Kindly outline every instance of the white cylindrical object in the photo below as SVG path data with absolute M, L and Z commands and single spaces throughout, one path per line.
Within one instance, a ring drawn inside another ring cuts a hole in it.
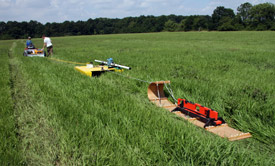
M 126 69 L 131 70 L 131 67 L 124 66 L 122 65 L 114 64 L 114 66 Z
M 107 64 L 107 62 L 98 60 L 95 60 L 95 62 L 106 64 Z
M 129 67 L 117 64 L 113 63 L 110 65 L 117 67 L 123 68 L 126 69 L 131 70 L 131 67 Z M 95 62 L 102 63 L 107 65 L 108 63 L 104 61 L 96 60 L 95 61 Z

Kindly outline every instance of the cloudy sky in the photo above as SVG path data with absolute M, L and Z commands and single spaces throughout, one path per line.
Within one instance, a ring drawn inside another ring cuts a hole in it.
M 275 3 L 275 0 L 0 0 L 0 21 L 26 21 L 35 20 L 42 23 L 51 22 L 63 22 L 67 20 L 72 21 L 76 21 L 80 20 L 85 21 L 91 18 L 93 19 L 101 17 L 114 18 L 122 18 L 130 16 L 151 15 L 157 16 L 173 14 L 178 15 L 211 15 L 217 6 L 222 6 L 233 9 L 235 11 L 240 4 L 247 2 L 249 2 L 254 5 L 267 2 Z

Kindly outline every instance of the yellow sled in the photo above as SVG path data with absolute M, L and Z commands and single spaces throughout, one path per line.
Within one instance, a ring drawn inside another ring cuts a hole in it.
M 91 77 L 100 76 L 102 73 L 107 72 L 113 72 L 111 71 L 117 72 L 121 72 L 125 70 L 123 69 L 127 69 L 130 70 L 131 68 L 129 67 L 117 64 L 114 63 L 112 58 L 110 58 L 109 57 L 108 62 L 97 60 L 94 61 L 100 63 L 100 65 L 98 65 L 94 66 L 91 62 L 91 64 L 86 64 L 86 66 L 76 66 L 75 69 L 80 72 L 86 75 Z
M 108 66 L 104 65 L 99 65 L 92 67 L 88 66 L 90 65 L 88 64 L 85 66 L 76 66 L 75 69 L 83 74 L 88 75 L 86 76 L 93 77 L 100 76 L 102 73 L 110 71 L 121 72 L 123 71 L 123 69 L 115 68 L 109 68 Z

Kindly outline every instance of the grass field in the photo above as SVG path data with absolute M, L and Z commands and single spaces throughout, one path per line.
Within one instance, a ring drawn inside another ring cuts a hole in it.
M 275 106 L 275 46 L 275 32 L 179 32 L 177 33 L 153 33 L 64 37 L 52 38 L 54 46 L 54 58 L 77 62 L 89 62 L 95 59 L 102 60 L 112 57 L 116 63 L 132 67 L 132 70 L 123 72 L 123 75 L 137 78 L 148 81 L 170 80 L 175 97 L 184 98 L 217 110 L 229 125 L 244 132 L 250 132 L 253 138 L 232 142 L 214 135 L 183 120 L 149 102 L 147 98 L 147 90 L 148 84 L 111 73 L 107 73 L 97 78 L 90 78 L 74 70 L 74 64 L 65 63 L 54 61 L 49 58 L 30 58 L 22 56 L 25 40 L 0 41 L 1 75 L 0 79 L 1 89 L 0 103 L 1 107 L 0 118 L 0 165 L 180 165 L 275 165 Z M 41 48 L 43 39 L 33 39 L 34 44 Z

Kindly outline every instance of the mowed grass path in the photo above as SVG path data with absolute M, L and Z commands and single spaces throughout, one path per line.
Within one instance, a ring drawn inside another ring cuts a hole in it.
M 274 165 L 274 143 L 275 131 L 274 118 L 275 46 L 275 32 L 187 32 L 189 33 L 164 33 L 132 34 L 65 37 L 52 38 L 54 45 L 54 58 L 78 62 L 89 62 L 95 59 L 104 60 L 112 56 L 116 63 L 132 67 L 131 71 L 125 71 L 122 75 L 134 77 L 148 81 L 171 80 L 171 85 L 176 97 L 187 99 L 217 110 L 230 126 L 243 131 L 252 133 L 253 138 L 234 142 L 230 142 L 203 130 L 150 103 L 147 98 L 147 83 L 142 82 L 110 73 L 106 73 L 98 78 L 90 78 L 81 74 L 74 70 L 74 64 L 63 63 L 54 61 L 48 58 L 30 58 L 22 56 L 25 40 L 1 41 L 1 62 L 3 66 L 1 70 L 1 87 L 1 138 L 6 141 L 1 143 L 1 149 L 0 160 L 3 166 L 11 163 L 33 165 L 245 165 Z M 42 47 L 42 39 L 33 39 L 34 44 L 38 47 Z

